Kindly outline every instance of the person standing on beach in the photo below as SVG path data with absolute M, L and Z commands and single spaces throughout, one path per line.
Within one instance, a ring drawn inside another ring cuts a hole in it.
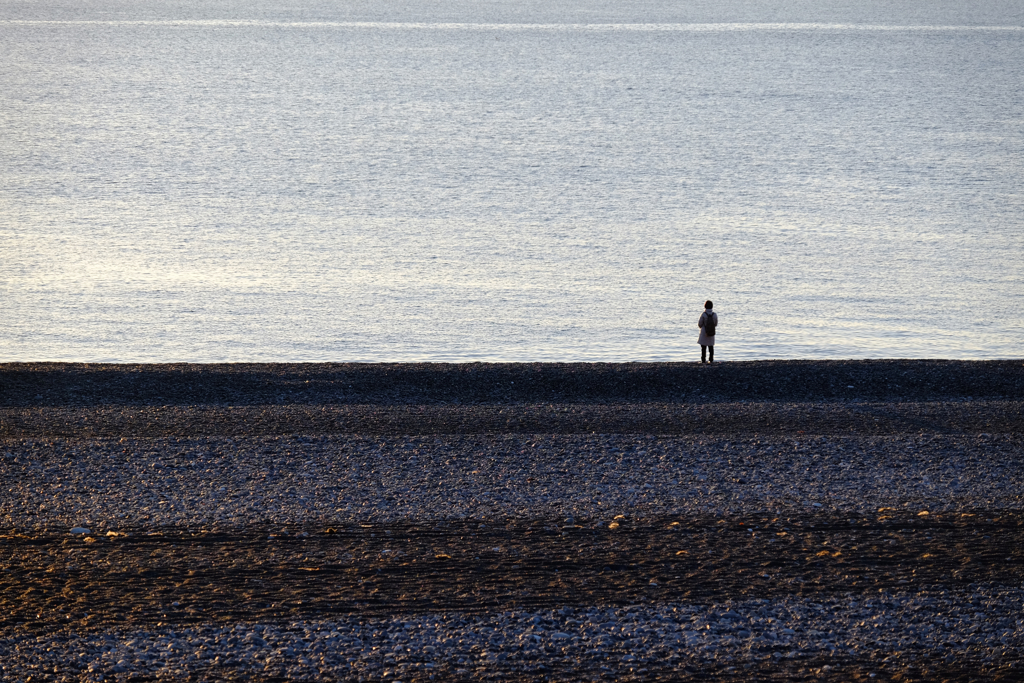
M 705 311 L 701 314 L 698 324 L 700 331 L 698 342 L 701 346 L 701 363 L 709 362 L 713 363 L 714 357 L 714 348 L 716 328 L 718 323 L 718 319 L 717 314 L 712 311 L 713 307 L 713 302 L 709 300 L 705 302 Z M 705 359 L 707 355 L 708 360 Z

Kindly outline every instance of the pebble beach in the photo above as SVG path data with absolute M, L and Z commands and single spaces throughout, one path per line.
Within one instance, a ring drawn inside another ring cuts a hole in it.
M 0 364 L 0 680 L 676 680 L 689 677 L 729 680 L 1023 680 L 1024 665 L 1024 363 L 1017 361 L 767 361 L 712 364 L 268 364 L 184 365 Z

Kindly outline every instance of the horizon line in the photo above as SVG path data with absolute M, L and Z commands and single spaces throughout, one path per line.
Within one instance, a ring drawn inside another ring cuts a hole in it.
M 140 19 L 136 20 L 100 19 L 66 20 L 46 19 L 0 19 L 0 25 L 116 25 L 209 27 L 326 28 L 369 28 L 419 30 L 503 30 L 570 31 L 685 32 L 778 31 L 846 30 L 851 31 L 1024 31 L 1024 25 L 914 25 L 841 23 L 787 22 L 629 23 L 575 23 L 417 22 L 333 21 L 281 21 L 214 19 Z

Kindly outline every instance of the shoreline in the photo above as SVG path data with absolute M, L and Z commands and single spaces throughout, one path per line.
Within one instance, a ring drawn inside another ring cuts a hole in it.
M 67 438 L 366 434 L 370 435 L 517 434 L 627 434 L 749 436 L 952 434 L 1018 433 L 1024 430 L 1024 362 L 1018 361 L 764 361 L 707 365 L 689 364 L 264 364 L 188 365 L 0 364 L 0 438 Z
M 232 405 L 336 404 L 525 403 L 676 403 L 722 401 L 845 401 L 858 400 L 911 401 L 975 398 L 1024 400 L 1024 360 L 976 361 L 938 360 L 766 361 L 703 363 L 450 363 L 170 364 L 0 363 L 0 407 L 21 407 L 102 404 L 141 405 L 219 404 Z

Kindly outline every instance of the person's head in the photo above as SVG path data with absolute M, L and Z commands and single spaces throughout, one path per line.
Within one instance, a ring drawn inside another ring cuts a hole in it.
M 708 311 L 713 309 L 713 303 L 710 299 L 705 302 L 705 307 Z

